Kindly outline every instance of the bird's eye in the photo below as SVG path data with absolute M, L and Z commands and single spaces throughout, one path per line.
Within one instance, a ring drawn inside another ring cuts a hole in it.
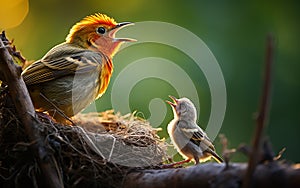
M 97 33 L 102 34 L 103 34 L 107 31 L 106 30 L 104 27 L 101 27 L 97 28 Z
M 185 113 L 187 110 L 187 108 L 185 104 L 183 103 L 180 104 L 180 109 L 181 113 Z

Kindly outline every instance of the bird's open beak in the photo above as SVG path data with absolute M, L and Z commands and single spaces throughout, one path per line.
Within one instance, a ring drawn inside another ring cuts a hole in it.
M 176 107 L 178 103 L 178 99 L 177 99 L 173 96 L 169 95 L 169 99 L 170 97 L 173 101 L 174 102 L 167 101 L 165 101 L 173 107 L 176 108 Z
M 115 40 L 122 42 L 134 42 L 138 41 L 136 39 L 126 38 L 115 38 L 115 34 L 118 33 L 116 32 L 123 28 L 131 25 L 134 25 L 134 23 L 128 22 L 121 22 L 123 23 L 118 23 L 114 28 L 110 30 L 109 35 L 109 36 Z

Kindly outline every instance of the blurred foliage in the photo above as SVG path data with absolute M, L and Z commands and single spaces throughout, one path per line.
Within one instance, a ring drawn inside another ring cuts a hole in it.
M 300 112 L 298 108 L 300 104 L 300 66 L 299 39 L 300 27 L 299 23 L 300 15 L 300 3 L 296 1 L 269 2 L 259 1 L 203 1 L 193 0 L 187 1 L 179 0 L 149 1 L 143 0 L 121 1 L 113 0 L 109 1 L 91 0 L 82 1 L 78 0 L 67 0 L 63 1 L 55 0 L 30 0 L 28 15 L 21 24 L 13 28 L 1 25 L 2 29 L 7 29 L 8 36 L 15 39 L 15 44 L 28 60 L 35 60 L 40 58 L 53 46 L 63 41 L 72 25 L 87 15 L 97 12 L 105 13 L 113 17 L 118 21 L 129 21 L 136 22 L 150 20 L 169 22 L 184 27 L 198 36 L 206 43 L 217 59 L 224 74 L 228 96 L 226 116 L 221 130 L 229 139 L 231 147 L 236 147 L 242 142 L 250 143 L 255 123 L 253 116 L 258 106 L 261 90 L 266 34 L 271 33 L 276 37 L 276 51 L 273 84 L 273 90 L 271 112 L 267 132 L 273 144 L 276 153 L 285 146 L 287 149 L 283 157 L 291 161 L 300 162 L 300 152 L 298 144 L 300 143 Z M 163 57 L 177 63 L 190 75 L 198 90 L 201 107 L 201 113 L 199 120 L 205 129 L 210 113 L 210 95 L 208 85 L 201 71 L 194 64 L 192 60 L 183 53 L 169 47 L 155 44 L 146 44 L 133 46 L 117 54 L 114 60 L 115 70 L 111 84 L 124 66 L 137 59 L 152 56 Z M 176 95 L 175 88 L 162 80 L 150 78 L 140 82 L 134 87 L 130 96 L 130 103 L 132 111 L 137 109 L 146 119 L 150 116 L 148 107 L 150 99 L 159 98 L 166 100 L 169 94 Z M 97 103 L 100 111 L 111 108 L 110 99 L 111 83 L 106 93 Z M 16 9 L 6 17 L 1 16 L 1 24 L 15 16 L 21 20 L 20 11 Z M 171 108 L 167 105 L 168 113 L 161 127 L 165 129 L 168 123 L 172 118 Z M 239 154 L 233 159 L 237 161 L 246 160 Z M 220 145 L 216 139 L 217 150 L 220 151 Z M 167 137 L 164 130 L 162 136 Z

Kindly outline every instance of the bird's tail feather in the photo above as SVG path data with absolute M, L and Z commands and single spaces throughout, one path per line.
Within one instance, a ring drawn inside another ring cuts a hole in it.
M 223 163 L 224 161 L 215 151 L 210 148 L 209 147 L 206 151 L 211 154 L 211 155 L 214 159 L 215 160 L 219 163 Z
M 219 163 L 223 163 L 224 161 L 220 156 L 213 151 L 211 153 L 213 158 Z

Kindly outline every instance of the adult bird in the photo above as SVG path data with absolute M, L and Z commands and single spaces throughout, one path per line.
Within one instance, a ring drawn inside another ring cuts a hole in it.
M 75 115 L 84 109 L 92 102 L 100 97 L 107 89 L 113 70 L 113 66 L 112 59 L 122 43 L 135 41 L 136 40 L 125 38 L 116 38 L 115 35 L 120 29 L 131 24 L 130 22 L 117 23 L 114 19 L 99 13 L 86 17 L 74 25 L 66 38 L 66 41 L 53 47 L 42 59 L 35 62 L 26 68 L 22 73 L 23 78 L 26 84 L 36 110 L 42 112 L 46 111 L 58 122 L 65 123 L 67 119 Z
M 172 142 L 177 150 L 186 160 L 175 163 L 173 165 L 183 164 L 192 160 L 197 164 L 200 162 L 204 162 L 213 158 L 220 163 L 224 161 L 215 151 L 214 145 L 212 143 L 205 132 L 196 124 L 197 118 L 197 114 L 196 109 L 193 103 L 187 98 L 183 98 L 177 99 L 173 96 L 169 96 L 174 102 L 167 101 L 172 107 L 174 115 L 174 119 L 168 124 L 168 132 Z

